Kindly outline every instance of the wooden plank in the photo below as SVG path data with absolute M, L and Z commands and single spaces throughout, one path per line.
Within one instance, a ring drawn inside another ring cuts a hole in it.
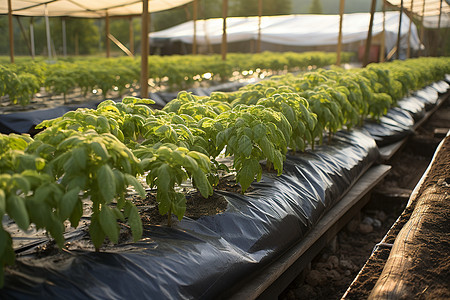
M 131 57 L 135 57 L 134 56 L 130 50 L 116 38 L 111 34 L 109 32 L 108 36 L 109 40 L 110 40 L 116 44 L 124 53 Z
M 262 0 L 258 0 L 258 34 L 256 52 L 259 53 L 261 52 L 261 29 L 262 11 Z
M 142 27 L 141 32 L 141 68 L 140 85 L 141 83 L 140 90 L 141 98 L 148 98 L 148 73 L 149 75 L 148 66 L 149 44 L 149 38 L 148 34 L 149 32 L 148 28 L 149 22 L 149 13 L 148 0 L 143 0 L 143 10 L 141 18 Z
M 385 43 L 386 29 L 385 31 L 386 11 L 386 4 L 384 0 L 382 6 L 383 20 L 382 27 L 381 40 L 379 60 L 380 62 L 384 62 L 385 60 L 385 52 L 386 50 Z
M 420 120 L 414 124 L 413 129 L 416 130 L 421 126 L 423 125 L 423 123 L 427 121 L 433 113 L 437 111 L 443 103 L 444 102 L 447 100 L 450 94 L 448 91 L 447 93 L 440 97 L 437 102 L 435 106 L 425 114 L 425 116 Z
M 195 55 L 197 54 L 197 28 L 198 10 L 198 0 L 194 0 L 193 3 L 193 39 L 192 50 L 192 54 Z
M 133 21 L 133 17 L 129 17 L 129 39 L 130 49 L 129 49 L 132 55 L 133 54 L 134 56 L 134 32 Z
M 345 0 L 340 0 L 340 4 L 339 17 L 340 15 L 339 24 L 338 45 L 337 46 L 337 58 L 336 65 L 339 66 L 340 66 L 341 62 L 341 58 L 342 42 L 342 29 L 344 10 L 345 4 Z
M 8 26 L 9 38 L 10 62 L 13 63 L 14 63 L 14 41 L 13 30 L 13 26 L 12 9 L 11 0 L 9 0 L 7 1 L 8 7 Z
M 400 55 L 401 47 L 400 49 L 401 37 L 401 25 L 402 21 L 403 7 L 403 0 L 401 0 L 399 16 L 399 22 L 397 38 L 397 44 L 396 48 L 397 48 L 396 57 L 397 61 L 400 57 Z
M 110 36 L 109 16 L 108 12 L 106 9 L 105 22 L 105 34 L 106 52 L 106 57 L 109 58 L 110 56 L 110 49 L 109 34 Z
M 399 141 L 386 146 L 382 147 L 379 148 L 380 156 L 380 163 L 384 163 L 390 160 L 394 154 L 398 152 L 406 143 L 408 139 L 408 137 L 406 137 Z
M 428 252 L 420 250 L 429 247 L 434 247 L 423 242 L 424 247 L 420 248 L 417 243 L 422 240 L 416 236 L 422 236 L 420 232 L 426 232 L 431 230 L 427 224 L 431 224 L 438 214 L 444 214 L 446 213 L 436 208 L 436 204 L 446 202 L 448 194 L 437 191 L 435 186 L 431 186 L 425 190 L 419 199 L 409 221 L 403 227 L 396 238 L 389 257 L 379 278 L 375 286 L 370 295 L 370 299 L 399 299 L 397 298 L 411 299 L 415 298 L 416 294 L 413 287 L 415 283 L 409 274 L 413 272 L 414 268 L 417 264 L 426 265 L 423 261 Z M 436 239 L 434 246 L 435 249 L 439 247 L 440 240 Z M 442 253 L 442 255 L 448 255 L 448 253 Z M 426 299 L 428 295 L 424 295 Z
M 363 67 L 367 66 L 367 65 L 369 62 L 369 55 L 371 46 L 372 38 L 372 33 L 374 17 L 374 14 L 376 6 L 376 0 L 372 0 L 370 14 L 370 19 L 368 32 L 366 41 L 365 46 L 365 50 L 363 60 Z
M 248 282 L 241 283 L 244 285 L 229 298 L 234 299 L 254 299 L 260 296 L 267 297 L 262 294 L 271 289 L 279 290 L 286 288 L 276 284 L 277 279 L 281 277 L 291 266 L 300 261 L 302 265 L 306 263 L 303 258 L 307 255 L 308 261 L 323 248 L 316 245 L 320 244 L 325 245 L 346 223 L 345 219 L 350 219 L 353 214 L 348 212 L 355 207 L 355 214 L 363 205 L 360 200 L 379 182 L 386 176 L 391 167 L 386 165 L 378 165 L 371 168 L 365 173 L 361 177 L 349 191 L 316 225 L 301 241 L 290 249 L 277 260 L 268 266 L 261 272 Z M 302 271 L 297 268 L 296 273 L 291 274 L 292 279 Z M 308 250 L 315 248 L 312 252 Z
M 227 27 L 226 23 L 228 12 L 228 0 L 222 0 L 223 2 L 222 8 L 223 28 L 222 38 L 221 51 L 221 56 L 223 61 L 227 60 L 226 59 L 227 51 L 227 31 L 226 33 Z

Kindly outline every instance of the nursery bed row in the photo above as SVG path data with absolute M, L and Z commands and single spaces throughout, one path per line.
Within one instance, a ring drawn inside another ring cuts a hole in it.
M 93 93 L 100 93 L 105 100 L 110 92 L 122 94 L 126 91 L 138 88 L 140 76 L 140 59 L 130 57 L 106 58 L 94 57 L 96 58 L 71 58 L 49 63 L 42 61 L 35 62 L 30 59 L 19 59 L 16 64 L 0 63 L 0 99 L 7 96 L 11 104 L 27 105 L 36 93 L 43 87 L 52 94 L 63 95 L 65 103 L 69 94 L 78 88 L 84 97 Z M 149 82 L 152 88 L 165 88 L 171 90 L 187 89 L 202 82 L 217 82 L 248 77 L 264 78 L 269 73 L 273 73 L 295 70 L 322 67 L 335 63 L 336 53 L 316 52 L 299 53 L 289 52 L 281 53 L 265 52 L 260 54 L 230 53 L 226 61 L 221 60 L 219 55 L 193 55 L 151 56 L 149 60 L 150 77 Z M 344 53 L 343 62 L 350 61 L 351 53 Z
M 355 126 L 368 116 L 377 119 L 405 92 L 429 81 L 419 71 L 412 73 L 414 64 L 429 66 L 442 79 L 442 61 L 426 60 L 407 64 L 385 65 L 353 73 L 341 71 L 321 71 L 304 75 L 300 78 L 286 76 L 242 89 L 232 93 L 217 93 L 207 97 L 195 97 L 188 93 L 183 93 L 159 112 L 153 112 L 143 104 L 151 102 L 127 97 L 120 103 L 105 101 L 95 110 L 80 110 L 43 124 L 47 128 L 33 140 L 12 135 L 5 148 L 13 146 L 14 151 L 5 151 L 10 160 L 3 160 L 5 170 L 12 165 L 33 168 L 23 176 L 31 180 L 28 186 L 14 174 L 8 174 L 17 185 L 13 193 L 26 192 L 26 203 L 17 196 L 8 196 L 8 212 L 21 228 L 27 228 L 30 221 L 48 229 L 56 239 L 61 232 L 56 220 L 68 218 L 73 225 L 80 221 L 80 197 L 90 196 L 93 203 L 93 213 L 91 217 L 90 234 L 95 247 L 100 248 L 106 236 L 115 243 L 119 237 L 116 220 L 127 218 L 136 240 L 142 234 L 139 217 L 135 205 L 123 196 L 128 185 L 132 185 L 144 196 L 142 187 L 135 177 L 141 167 L 148 172 L 147 180 L 151 187 L 157 185 L 157 198 L 160 214 L 168 213 L 169 222 L 173 213 L 181 220 L 185 209 L 184 195 L 175 188 L 188 177 L 204 197 L 210 195 L 217 179 L 213 170 L 225 168 L 215 160 L 223 150 L 232 157 L 237 179 L 244 193 L 252 184 L 257 187 L 259 196 L 266 194 L 277 197 L 273 189 L 286 190 L 285 199 L 279 201 L 259 199 L 250 193 L 245 195 L 223 193 L 229 202 L 239 211 L 192 223 L 185 219 L 175 225 L 183 229 L 174 236 L 202 232 L 211 239 L 224 229 L 220 242 L 233 249 L 230 253 L 241 253 L 237 261 L 244 259 L 234 273 L 224 275 L 233 281 L 245 271 L 255 269 L 249 261 L 261 261 L 258 267 L 263 266 L 273 258 L 274 253 L 266 252 L 265 243 L 272 247 L 273 241 L 265 237 L 265 231 L 274 226 L 291 227 L 294 218 L 298 231 L 275 247 L 283 252 L 298 237 L 302 237 L 311 225 L 315 225 L 323 214 L 333 206 L 376 159 L 375 144 L 373 138 L 358 130 L 344 130 Z M 23 208 L 40 209 L 46 215 L 45 207 L 35 206 L 40 198 L 47 206 L 52 205 L 55 214 L 44 220 L 31 212 L 27 220 Z M 152 228 L 149 242 L 140 241 L 136 246 L 152 247 L 152 240 L 161 245 L 161 234 L 172 230 Z M 216 280 L 217 270 L 204 270 L 216 286 L 207 290 L 203 296 L 215 294 L 223 288 Z M 309 191 L 302 184 L 294 192 L 289 182 L 311 182 L 312 178 L 322 182 Z M 252 240 L 242 240 L 232 231 L 236 218 L 243 221 L 238 230 L 250 230 L 245 236 Z M 275 169 L 278 174 L 262 173 L 261 160 L 267 161 L 268 170 Z M 172 295 L 198 293 L 202 290 L 181 290 L 177 287 Z M 329 146 L 321 145 L 324 130 L 328 131 Z M 271 213 L 282 217 L 270 221 L 266 220 Z M 300 154 L 287 155 L 287 147 Z M 83 179 L 87 172 L 93 181 L 87 182 Z M 57 183 L 51 181 L 51 175 L 62 180 Z M 25 205 L 11 206 L 13 200 Z M 33 197 L 31 193 L 37 183 L 38 187 Z M 389 66 L 396 71 L 390 77 Z M 188 274 L 179 269 L 181 278 Z M 43 179 L 46 187 L 38 189 Z M 295 201 L 291 201 L 291 192 L 295 193 Z M 210 248 L 220 256 L 227 255 Z M 254 248 L 263 247 L 260 254 Z M 377 85 L 377 78 L 385 83 Z M 157 268 L 151 267 L 157 277 Z M 255 235 L 251 230 L 262 231 Z M 323 181 L 331 183 L 323 187 Z M 43 196 L 50 196 L 50 202 Z M 209 266 L 205 260 L 202 265 Z
M 237 299 L 273 299 L 278 297 L 283 291 L 286 295 L 285 289 L 293 280 L 297 278 L 326 245 L 329 245 L 339 231 L 353 218 L 357 215 L 370 199 L 373 188 L 384 178 L 391 168 L 389 165 L 377 165 L 368 170 L 363 176 L 347 194 L 346 196 L 335 205 L 308 234 L 304 239 L 300 240 L 298 244 L 286 252 L 283 256 L 247 282 L 232 296 Z M 400 151 L 407 141 L 410 136 L 408 136 L 395 143 L 380 148 L 380 161 L 389 164 L 389 160 Z M 448 99 L 450 92 L 448 91 L 439 96 L 435 106 L 426 112 L 421 119 L 417 120 L 412 129 L 415 133 Z M 351 296 L 346 299 L 357 299 L 358 291 L 350 291 Z M 361 284 L 358 277 L 368 277 L 362 269 L 355 281 Z M 384 238 L 379 244 L 381 249 L 384 245 L 391 245 L 387 243 Z M 341 295 L 334 295 L 337 300 Z M 360 285 L 356 290 L 363 288 Z

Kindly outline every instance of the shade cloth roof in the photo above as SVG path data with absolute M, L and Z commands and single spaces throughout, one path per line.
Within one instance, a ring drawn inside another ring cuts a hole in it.
M 438 24 L 440 11 L 442 11 L 440 28 L 450 27 L 450 6 L 448 1 L 434 0 L 403 0 L 403 9 L 412 13 L 420 18 L 423 16 L 424 18 L 424 26 L 428 28 L 437 28 Z M 388 5 L 395 6 L 400 8 L 401 4 L 401 0 L 384 0 Z M 441 9 L 441 3 L 442 5 L 442 10 Z
M 45 16 L 45 4 L 47 4 L 48 16 L 66 16 L 92 18 L 100 18 L 106 16 L 106 11 L 111 16 L 139 15 L 142 13 L 142 0 L 12 0 L 12 7 L 13 15 L 30 16 Z M 171 9 L 193 1 L 194 0 L 149 0 L 149 12 L 153 12 Z M 6 0 L 0 2 L 0 14 L 8 14 L 8 5 Z
M 337 45 L 339 29 L 339 15 L 307 15 L 266 16 L 261 18 L 261 41 L 275 44 L 293 46 L 314 46 Z M 258 17 L 229 17 L 227 21 L 227 42 L 235 42 L 258 39 Z M 370 13 L 356 13 L 354 14 L 345 14 L 343 18 L 342 43 L 351 43 L 366 40 L 370 17 Z M 193 44 L 193 21 L 189 21 L 162 31 L 150 33 L 151 43 L 159 41 L 173 42 L 180 41 L 189 44 Z M 220 44 L 222 40 L 222 34 L 223 18 L 203 20 L 197 20 L 197 45 Z M 385 39 L 386 48 L 388 52 L 396 46 L 400 12 L 386 12 L 385 26 L 386 30 Z M 374 14 L 373 32 L 374 37 L 383 32 L 383 13 L 378 12 Z M 407 43 L 406 38 L 408 34 L 410 19 L 403 13 L 401 27 L 402 43 L 401 47 L 406 48 Z M 411 47 L 417 50 L 420 46 L 416 25 L 412 24 L 411 39 Z

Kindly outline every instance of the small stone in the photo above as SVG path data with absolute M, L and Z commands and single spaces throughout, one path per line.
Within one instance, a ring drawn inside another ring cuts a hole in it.
M 362 223 L 360 223 L 358 229 L 360 233 L 365 234 L 371 233 L 373 230 L 373 226 L 368 224 Z
M 331 269 L 331 267 L 329 263 L 319 262 L 315 264 L 315 269 L 320 270 Z
M 286 295 L 286 298 L 284 299 L 292 300 L 296 299 L 296 296 L 294 291 L 293 290 L 289 290 Z
M 375 228 L 381 228 L 382 224 L 382 223 L 381 221 L 377 219 L 373 219 L 373 224 L 371 225 Z
M 341 276 L 338 271 L 334 270 L 329 270 L 331 271 L 328 271 L 326 275 L 327 277 L 328 278 L 334 281 L 340 280 L 341 278 Z
M 310 285 L 314 287 L 315 286 L 321 285 L 325 284 L 327 280 L 325 275 L 321 272 L 316 270 L 312 270 L 307 276 L 306 278 L 306 282 Z
M 365 216 L 361 223 L 363 223 L 369 225 L 373 225 L 374 219 L 370 217 L 366 216 L 366 218 Z
M 349 260 L 342 259 L 340 262 L 340 267 L 344 269 L 352 270 L 356 268 L 356 266 Z
M 333 255 L 329 257 L 327 261 L 333 269 L 336 269 L 339 265 L 339 261 L 338 257 L 337 257 Z
M 317 296 L 315 291 L 313 287 L 307 284 L 306 284 L 302 286 L 301 287 L 294 290 L 294 293 L 296 297 L 296 299 L 309 299 L 314 298 Z
M 345 276 L 350 276 L 351 275 L 351 271 L 349 270 L 347 270 L 344 272 Z
M 349 232 L 356 232 L 358 228 L 359 222 L 357 219 L 353 219 L 350 221 L 349 222 L 346 227 Z
M 387 219 L 387 215 L 386 214 L 384 211 L 379 211 L 377 214 L 377 219 L 381 221 L 382 222 L 383 222 Z

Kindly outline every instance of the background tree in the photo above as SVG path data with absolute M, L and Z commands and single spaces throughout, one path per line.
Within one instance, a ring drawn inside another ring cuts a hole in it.
M 129 49 L 130 49 L 130 39 L 129 34 L 130 18 L 123 19 L 125 18 L 110 18 L 110 33 Z M 133 17 L 132 22 L 134 42 L 134 49 L 136 54 L 140 48 L 141 34 L 140 35 L 141 25 L 141 21 L 140 17 Z M 111 42 L 112 52 L 116 51 L 122 53 L 122 51 L 115 44 Z M 104 27 L 105 23 L 102 21 L 102 31 L 100 35 L 103 39 L 104 35 L 103 32 L 105 31 Z
M 239 0 L 230 0 L 230 16 L 254 16 L 258 15 L 258 0 L 249 0 L 245 1 Z M 290 14 L 292 9 L 292 0 L 263 0 L 262 7 L 262 14 L 267 16 L 274 15 L 279 15 Z
M 310 14 L 322 14 L 323 12 L 323 8 L 320 0 L 313 0 L 310 6 L 309 11 Z

